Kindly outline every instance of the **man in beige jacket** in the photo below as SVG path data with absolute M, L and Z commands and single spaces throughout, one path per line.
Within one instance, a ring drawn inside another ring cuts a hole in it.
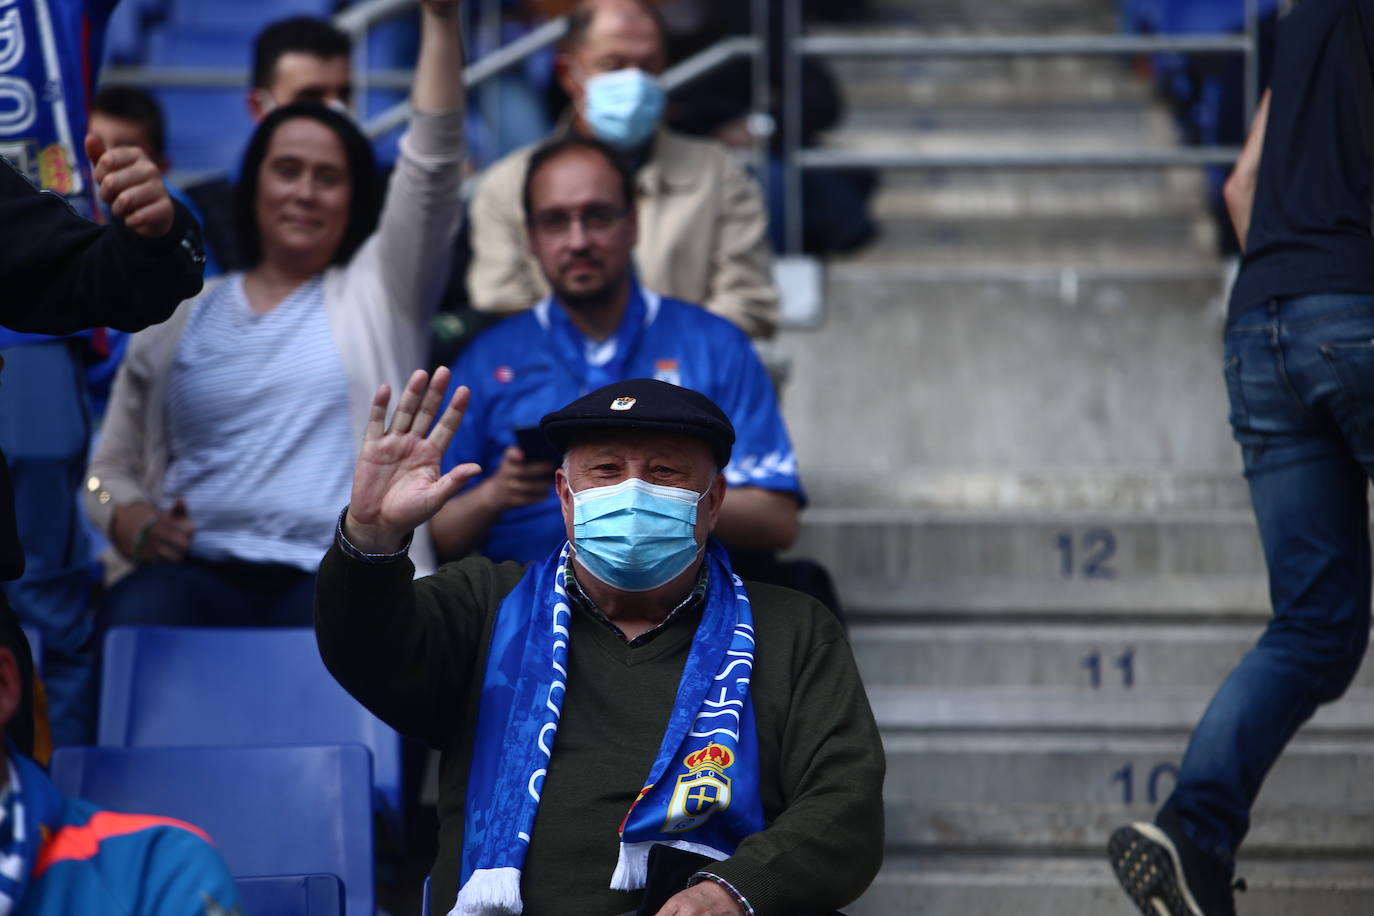
M 570 114 L 559 129 L 596 137 L 623 151 L 635 168 L 640 233 L 634 256 L 638 277 L 645 286 L 672 297 L 698 303 L 728 319 L 754 338 L 771 338 L 777 324 L 778 298 L 772 279 L 766 215 L 758 185 L 722 144 L 675 133 L 658 124 L 664 98 L 655 78 L 666 68 L 663 23 L 645 0 L 584 0 L 574 12 L 556 62 L 556 77 L 571 99 Z M 481 179 L 470 207 L 473 260 L 466 280 L 472 305 L 479 311 L 512 312 L 529 308 L 548 294 L 548 287 L 527 245 L 521 195 L 530 148 L 520 149 L 494 164 Z

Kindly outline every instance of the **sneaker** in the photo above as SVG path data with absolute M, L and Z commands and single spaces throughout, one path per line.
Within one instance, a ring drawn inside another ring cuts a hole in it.
M 1116 829 L 1109 840 L 1107 849 L 1110 862 L 1122 887 L 1142 913 L 1148 916 L 1236 916 L 1231 879 L 1221 864 L 1202 853 L 1184 837 L 1170 834 L 1155 824 L 1138 822 Z M 1243 889 L 1243 884 L 1238 881 L 1235 886 Z

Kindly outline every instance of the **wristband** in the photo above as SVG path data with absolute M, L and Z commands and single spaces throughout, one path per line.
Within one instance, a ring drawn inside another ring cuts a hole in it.
M 157 517 L 155 513 L 141 525 L 135 539 L 132 552 L 132 558 L 135 563 L 142 563 L 142 552 L 146 544 L 151 529 L 155 523 Z

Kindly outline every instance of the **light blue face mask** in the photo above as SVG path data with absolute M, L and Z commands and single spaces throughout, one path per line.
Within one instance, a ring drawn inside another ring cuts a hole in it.
M 695 536 L 698 503 L 707 493 L 651 484 L 639 478 L 630 478 L 618 484 L 571 492 L 574 509 L 574 546 L 578 563 L 597 579 L 621 591 L 648 591 L 666 584 L 691 566 L 702 549 Z
M 664 93 L 656 78 L 640 69 L 632 68 L 601 73 L 587 79 L 585 85 L 584 120 L 599 139 L 621 150 L 634 149 L 647 140 L 656 129 L 665 105 Z

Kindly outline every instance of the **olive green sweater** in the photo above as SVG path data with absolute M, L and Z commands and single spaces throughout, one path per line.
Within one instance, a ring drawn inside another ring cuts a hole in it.
M 733 856 L 708 868 L 742 893 L 759 916 L 778 916 L 838 908 L 862 894 L 882 862 L 883 832 L 881 793 L 885 764 L 879 735 L 846 639 L 828 609 L 801 594 L 772 586 L 749 584 L 757 641 L 751 688 L 757 727 L 764 830 L 743 840 Z M 435 575 L 412 582 L 413 566 L 407 559 L 373 564 L 352 558 L 335 545 L 325 557 L 317 580 L 316 626 L 322 659 L 345 688 L 388 724 L 441 750 L 438 856 L 431 876 L 435 912 L 445 912 L 455 899 L 460 865 L 465 794 L 485 662 L 496 609 L 524 572 L 517 564 L 471 559 L 443 566 Z M 701 609 L 680 612 L 649 642 L 634 648 L 586 611 L 573 613 L 568 685 L 522 877 L 524 916 L 609 916 L 636 909 L 639 894 L 608 889 L 618 852 L 618 826 L 642 787 L 658 750 Z

